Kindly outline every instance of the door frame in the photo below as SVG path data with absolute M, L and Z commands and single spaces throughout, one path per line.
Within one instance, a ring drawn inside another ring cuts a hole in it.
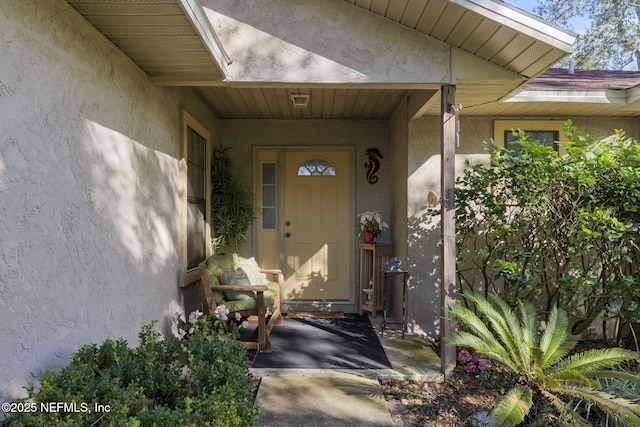
M 259 189 L 261 185 L 261 176 L 259 154 L 265 151 L 277 152 L 277 207 L 276 232 L 278 236 L 277 243 L 279 268 L 284 271 L 285 259 L 285 244 L 283 236 L 285 225 L 284 213 L 285 203 L 284 197 L 285 175 L 285 152 L 291 151 L 315 153 L 322 155 L 322 151 L 342 151 L 349 155 L 351 168 L 349 173 L 350 187 L 348 191 L 349 199 L 349 210 L 352 220 L 349 224 L 349 232 L 352 237 L 350 250 L 351 256 L 350 270 L 348 274 L 350 288 L 348 301 L 329 301 L 299 302 L 282 299 L 282 311 L 334 311 L 357 312 L 356 262 L 357 252 L 355 234 L 356 230 L 355 207 L 355 185 L 356 173 L 355 156 L 356 146 L 325 146 L 321 147 L 311 146 L 291 145 L 293 146 L 266 146 L 254 147 L 254 188 Z M 259 220 L 254 222 L 254 238 L 253 245 L 254 253 L 258 253 L 260 245 Z M 256 200 L 257 205 L 260 200 Z

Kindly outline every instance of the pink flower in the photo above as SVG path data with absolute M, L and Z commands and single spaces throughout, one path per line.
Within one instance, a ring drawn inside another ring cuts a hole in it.
M 472 360 L 472 356 L 469 352 L 465 350 L 461 350 L 458 354 L 458 358 L 460 362 L 464 363 L 469 362 Z
M 225 305 L 221 305 L 216 307 L 216 315 L 215 313 L 216 318 L 225 321 L 229 320 L 228 319 L 229 310 L 227 309 Z
M 189 322 L 193 323 L 197 321 L 203 314 L 204 313 L 198 310 L 194 310 L 196 311 L 191 312 L 189 316 Z
M 482 359 L 481 358 L 478 362 L 477 367 L 478 365 L 478 369 L 482 370 L 486 370 L 488 367 L 488 363 L 486 360 Z
M 466 372 L 469 373 L 474 373 L 478 372 L 478 370 L 475 364 L 473 363 L 468 363 L 465 367 Z

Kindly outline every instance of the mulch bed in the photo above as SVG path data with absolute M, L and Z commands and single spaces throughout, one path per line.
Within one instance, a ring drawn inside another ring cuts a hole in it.
M 393 380 L 381 383 L 389 411 L 395 426 L 411 427 L 416 426 L 458 427 L 465 426 L 468 419 L 475 414 L 482 411 L 490 412 L 501 398 L 505 392 L 515 385 L 517 378 L 500 370 L 495 366 L 491 366 L 480 374 L 468 374 L 457 367 L 454 377 L 442 383 L 427 382 L 408 380 Z M 580 341 L 573 352 L 579 352 L 594 348 L 606 348 L 604 341 Z M 432 347 L 439 355 L 439 346 L 437 342 Z M 547 419 L 551 422 L 552 415 L 548 414 Z

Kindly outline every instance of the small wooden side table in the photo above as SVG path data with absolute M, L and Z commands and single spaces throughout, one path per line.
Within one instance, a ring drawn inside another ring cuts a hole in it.
M 390 257 L 393 251 L 393 246 L 390 244 L 360 244 L 360 267 L 358 293 L 359 295 L 359 315 L 366 311 L 371 312 L 374 319 L 378 310 L 382 310 L 382 303 L 381 290 L 382 286 L 381 279 L 381 272 L 385 263 Z
M 381 328 L 381 334 L 383 337 L 385 329 L 392 329 L 387 327 L 387 325 L 401 325 L 402 337 L 404 339 L 406 324 L 406 307 L 407 285 L 409 276 L 409 272 L 406 270 L 383 270 L 383 283 L 382 298 L 383 314 Z M 391 277 L 395 283 L 397 275 L 401 275 L 402 285 L 402 315 L 401 322 L 386 322 L 387 312 L 387 301 L 386 303 L 388 277 L 391 276 Z M 401 328 L 392 328 L 395 330 L 399 330 Z

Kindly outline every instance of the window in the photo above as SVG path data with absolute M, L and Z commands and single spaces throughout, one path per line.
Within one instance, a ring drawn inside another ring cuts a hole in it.
M 276 162 L 270 162 L 268 163 L 262 163 L 261 197 L 262 229 L 276 229 L 276 221 L 277 215 L 276 204 L 277 198 L 276 175 Z
M 558 141 L 566 141 L 566 136 L 563 131 L 564 121 L 558 120 L 496 120 L 494 123 L 494 142 L 498 144 L 502 144 L 505 148 L 517 151 L 521 148 L 518 144 L 513 144 L 512 141 L 517 141 L 517 137 L 512 134 L 513 130 L 523 130 L 525 134 L 534 139 L 540 141 L 541 144 L 554 147 L 555 151 L 562 151 L 555 142 Z
M 210 237 L 209 224 L 210 215 L 208 211 L 210 187 L 208 180 L 210 173 L 209 158 L 210 160 L 209 132 L 192 117 L 188 113 L 184 112 L 183 136 L 184 140 L 184 157 L 186 165 L 186 183 L 187 189 L 186 200 L 185 249 L 184 261 L 188 270 L 195 268 L 208 256 L 209 241 Z
M 550 130 L 530 130 L 522 129 L 527 137 L 531 138 L 540 142 L 542 145 L 552 147 L 556 151 L 558 151 L 559 145 L 555 142 L 559 140 L 559 132 Z M 514 132 L 510 130 L 504 132 L 504 136 L 505 148 L 518 152 L 522 147 L 521 145 L 513 142 L 520 140 L 517 136 L 512 133 Z
M 297 176 L 336 176 L 336 171 L 334 167 L 328 162 L 324 160 L 315 158 L 317 159 L 311 159 L 307 161 L 299 167 L 298 171 Z
M 199 263 L 205 259 L 206 255 L 206 205 L 205 182 L 206 158 L 205 160 L 206 146 L 206 139 L 190 127 L 187 127 L 187 201 L 187 209 L 188 213 L 187 230 L 188 237 L 187 242 L 187 268 L 189 269 L 197 267 Z

